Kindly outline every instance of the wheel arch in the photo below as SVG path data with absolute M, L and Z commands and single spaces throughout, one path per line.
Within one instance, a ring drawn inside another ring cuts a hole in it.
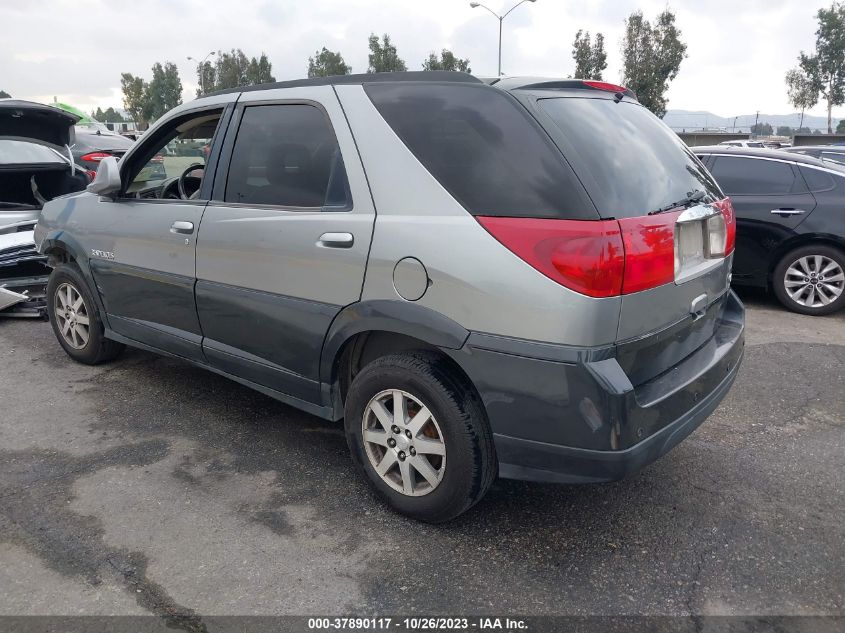
M 834 234 L 822 233 L 812 233 L 799 235 L 792 238 L 779 245 L 773 252 L 769 260 L 767 275 L 767 285 L 771 290 L 774 280 L 774 272 L 781 261 L 788 253 L 796 249 L 817 244 L 832 247 L 837 249 L 845 254 L 845 238 Z
M 470 384 L 472 383 L 465 370 L 445 350 L 457 350 L 462 348 L 470 333 L 458 323 L 433 310 L 413 303 L 388 300 L 374 300 L 357 303 L 346 307 L 335 317 L 324 342 L 320 363 L 320 379 L 324 392 L 324 401 L 332 407 L 336 419 L 342 418 L 345 392 L 356 370 L 378 357 L 398 351 L 425 350 L 437 353 Z

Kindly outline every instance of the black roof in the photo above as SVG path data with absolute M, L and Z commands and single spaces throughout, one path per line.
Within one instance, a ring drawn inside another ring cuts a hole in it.
M 483 84 L 481 80 L 467 73 L 448 71 L 405 71 L 407 72 L 368 73 L 319 77 L 239 87 L 209 93 L 209 96 L 266 90 L 312 86 L 374 83 L 419 81 Z
M 688 148 L 695 154 L 717 154 L 745 156 L 778 159 L 782 160 L 822 167 L 829 168 L 831 164 L 809 156 L 794 152 L 790 152 L 780 149 L 766 149 L 719 145 L 713 146 L 696 146 Z

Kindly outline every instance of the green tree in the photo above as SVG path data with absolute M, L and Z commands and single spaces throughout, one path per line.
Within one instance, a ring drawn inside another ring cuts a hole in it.
M 827 103 L 828 115 L 828 133 L 832 133 L 832 108 L 845 103 L 845 6 L 840 2 L 836 2 L 828 9 L 820 9 L 817 14 L 819 25 L 816 35 L 815 51 L 809 55 L 802 51 L 799 57 L 800 68 L 812 82 L 816 90 Z
M 197 68 L 197 75 L 199 86 L 197 90 L 198 97 L 215 91 L 265 83 L 270 83 L 275 81 L 272 71 L 272 65 L 266 54 L 262 52 L 259 57 L 248 58 L 241 49 L 232 49 L 228 52 L 218 51 L 213 65 L 208 61 Z
M 368 73 L 407 71 L 406 63 L 398 56 L 397 50 L 391 41 L 389 35 L 384 33 L 381 44 L 376 34 L 371 34 L 368 39 L 368 44 L 370 52 L 368 59 L 369 62 Z
M 461 59 L 456 57 L 453 52 L 447 49 L 442 49 L 439 59 L 435 53 L 430 53 L 428 57 L 423 63 L 422 67 L 424 71 L 454 71 L 471 73 L 470 64 L 469 59 Z
M 163 65 L 157 61 L 152 68 L 152 78 L 146 85 L 144 95 L 144 112 L 148 121 L 156 120 L 170 110 L 182 103 L 182 86 L 177 67 L 172 62 L 167 62 Z
M 772 136 L 774 131 L 772 126 L 768 123 L 758 123 L 751 126 L 751 133 L 756 136 Z
M 800 69 L 796 68 L 787 72 L 785 79 L 787 86 L 787 93 L 790 104 L 794 107 L 801 109 L 801 120 L 798 128 L 803 127 L 803 121 L 805 110 L 814 107 L 818 101 L 819 91 L 815 83 L 803 72 Z
M 839 121 L 836 129 L 836 133 L 839 134 L 845 134 L 845 119 Z
M 11 95 L 5 91 L 4 90 L 0 90 L 0 98 L 11 98 Z
M 123 122 L 124 120 L 123 116 L 112 107 L 107 108 L 104 112 L 99 106 L 96 111 L 92 111 L 92 118 L 100 122 L 107 123 L 116 123 Z
M 321 50 L 316 52 L 313 57 L 309 57 L 308 70 L 308 77 L 323 77 L 341 75 L 346 75 L 351 73 L 351 66 L 347 65 L 340 53 L 331 51 L 324 47 Z
M 665 116 L 668 101 L 665 96 L 670 83 L 678 74 L 681 63 L 686 56 L 686 46 L 681 40 L 681 34 L 675 23 L 675 15 L 668 9 L 658 15 L 654 27 L 645 19 L 641 11 L 634 12 L 625 20 L 625 33 L 622 44 L 624 84 L 637 94 L 639 101 L 659 117 Z
M 790 136 L 794 133 L 790 126 L 783 125 L 777 127 L 777 136 Z
M 592 41 L 590 33 L 579 30 L 576 35 L 573 45 L 572 56 L 576 63 L 574 77 L 582 79 L 603 80 L 603 72 L 607 67 L 607 55 L 604 45 L 604 36 L 600 33 L 596 34 L 595 42 Z
M 130 116 L 132 120 L 142 125 L 146 124 L 149 120 L 145 117 L 146 105 L 146 83 L 143 78 L 135 76 L 129 73 L 122 73 L 121 78 L 121 86 L 123 94 L 123 102 L 124 108 Z

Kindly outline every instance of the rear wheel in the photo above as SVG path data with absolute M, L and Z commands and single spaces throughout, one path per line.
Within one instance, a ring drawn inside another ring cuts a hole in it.
M 775 269 L 773 282 L 775 293 L 783 305 L 793 311 L 809 315 L 825 315 L 833 313 L 845 306 L 845 254 L 836 248 L 824 245 L 812 245 L 796 249 L 784 256 Z
M 422 352 L 381 357 L 363 368 L 352 382 L 346 401 L 345 420 L 347 439 L 356 467 L 385 501 L 399 512 L 420 520 L 437 523 L 449 520 L 461 514 L 481 499 L 496 476 L 496 463 L 491 433 L 481 404 L 471 388 L 458 378 L 448 364 L 439 356 Z
M 48 316 L 53 330 L 61 346 L 70 357 L 81 363 L 93 365 L 114 359 L 123 351 L 124 345 L 105 338 L 103 325 L 93 298 L 79 269 L 74 264 L 60 264 L 51 274 L 47 288 L 47 300 Z

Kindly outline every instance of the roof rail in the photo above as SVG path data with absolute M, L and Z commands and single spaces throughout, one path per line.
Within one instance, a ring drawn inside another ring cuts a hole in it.
M 420 82 L 483 83 L 478 79 L 469 73 L 450 71 L 407 71 L 405 72 L 367 73 L 319 77 L 239 87 L 212 92 L 204 96 L 210 96 L 245 92 L 311 86 L 396 82 L 407 82 L 411 81 Z

